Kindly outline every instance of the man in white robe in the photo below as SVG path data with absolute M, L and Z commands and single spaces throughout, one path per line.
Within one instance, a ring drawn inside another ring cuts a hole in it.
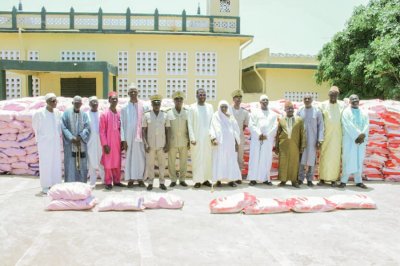
M 37 111 L 33 116 L 32 123 L 38 147 L 39 161 L 40 181 L 43 193 L 47 193 L 50 187 L 54 185 L 62 182 L 61 159 L 61 113 L 56 109 L 57 103 L 57 99 L 55 93 L 50 93 L 45 96 L 47 106 Z
M 260 108 L 258 108 L 251 110 L 249 128 L 251 133 L 250 150 L 249 163 L 248 180 L 250 180 L 249 185 L 253 186 L 257 184 L 257 181 L 262 182 L 267 185 L 272 186 L 272 183 L 270 179 L 270 173 L 272 162 L 272 151 L 275 139 L 277 128 L 277 115 L 268 109 L 269 101 L 267 95 L 260 95 Z
M 138 90 L 135 83 L 131 83 L 129 87 L 128 94 L 131 100 L 121 109 L 121 137 L 122 147 L 126 152 L 125 175 L 124 179 L 128 182 L 128 188 L 134 187 L 134 182 L 137 181 L 139 187 L 146 187 L 143 181 L 146 165 L 144 144 L 142 138 L 142 122 L 144 110 L 143 107 L 143 103 L 138 97 Z
M 369 126 L 369 120 L 368 115 L 359 109 L 359 97 L 356 95 L 351 95 L 349 99 L 351 106 L 346 108 L 343 112 L 341 121 L 342 121 L 343 136 L 342 155 L 343 161 L 341 182 L 338 188 L 344 188 L 348 181 L 350 175 L 354 175 L 354 181 L 357 187 L 365 189 L 368 187 L 362 182 L 363 161 L 365 157 L 366 145 L 368 140 Z
M 88 162 L 88 169 L 90 181 L 90 185 L 93 189 L 95 187 L 97 178 L 97 170 L 103 183 L 104 181 L 104 167 L 100 164 L 102 153 L 102 146 L 100 140 L 99 129 L 99 125 L 100 115 L 98 111 L 98 100 L 96 96 L 94 96 L 89 98 L 89 103 L 91 110 L 87 112 L 90 128 L 91 133 L 87 144 Z
M 212 163 L 211 156 L 212 152 L 211 147 L 211 141 L 209 133 L 209 130 L 211 123 L 212 116 L 214 112 L 211 104 L 206 103 L 206 93 L 204 89 L 197 89 L 196 94 L 197 102 L 191 105 L 191 106 L 188 118 L 188 123 L 189 135 L 191 146 L 191 157 L 194 187 L 199 189 L 203 183 L 203 185 L 211 187 L 210 181 L 212 178 Z
M 212 148 L 213 170 L 213 179 L 218 187 L 222 186 L 221 181 L 227 180 L 229 185 L 232 187 L 236 187 L 236 181 L 241 179 L 241 174 L 237 158 L 233 154 L 237 155 L 238 147 L 240 144 L 240 130 L 236 120 L 228 110 L 229 104 L 225 101 L 220 101 L 218 109 L 213 115 L 210 130 L 210 135 L 212 139 L 213 149 Z

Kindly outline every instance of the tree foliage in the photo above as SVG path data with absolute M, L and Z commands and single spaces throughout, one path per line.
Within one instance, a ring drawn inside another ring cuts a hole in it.
M 316 77 L 318 83 L 327 82 L 341 88 L 341 95 L 345 97 L 354 93 L 363 98 L 400 99 L 400 0 L 371 0 L 368 5 L 355 8 L 352 16 L 347 23 L 345 29 L 337 33 L 329 43 L 325 44 L 323 48 L 318 55 L 319 65 Z

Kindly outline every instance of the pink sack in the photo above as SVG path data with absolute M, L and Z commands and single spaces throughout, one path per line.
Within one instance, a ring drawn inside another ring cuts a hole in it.
M 332 202 L 325 198 L 321 197 L 291 197 L 293 198 L 288 198 L 286 201 L 288 206 L 290 206 L 291 210 L 297 212 L 324 212 L 331 211 L 336 209 L 336 205 Z
M 248 206 L 252 205 L 256 203 L 256 197 L 246 192 L 241 192 L 243 193 L 239 193 L 229 196 L 225 197 L 221 197 L 213 200 L 209 203 L 209 206 L 211 213 L 237 213 L 241 211 Z
M 386 175 L 385 177 L 385 181 L 400 182 L 400 175 Z
M 6 164 L 10 164 L 11 166 L 11 164 L 19 161 L 19 157 L 11 157 L 5 156 L 7 157 L 0 157 L 0 163 Z
M 10 164 L 8 164 L 0 163 L 0 172 L 10 172 L 11 170 L 12 169 Z
M 64 200 L 66 199 L 53 200 L 47 205 L 46 210 L 51 211 L 75 210 L 88 210 L 93 208 L 97 203 L 97 199 L 91 196 L 90 197 L 80 200 Z
M 54 200 L 62 199 L 69 200 L 82 200 L 87 198 L 91 196 L 92 191 L 89 184 L 78 182 L 72 182 L 68 183 L 63 183 L 52 186 L 48 193 L 48 196 Z
M 18 112 L 15 117 L 16 120 L 24 122 L 30 122 L 32 121 L 33 113 L 32 111 L 24 111 L 22 112 Z
M 37 154 L 30 154 L 25 157 L 25 161 L 28 163 L 36 163 L 40 160 L 39 159 Z
M 10 173 L 14 175 L 28 175 L 32 176 L 37 175 L 37 171 L 36 171 L 32 169 L 22 169 L 14 168 L 16 169 L 12 169 Z
M 26 155 L 26 151 L 22 149 L 18 148 L 9 148 L 2 150 L 3 153 L 10 157 L 17 156 L 24 156 Z
M 98 211 L 102 212 L 105 211 L 141 211 L 145 209 L 143 205 L 143 197 L 137 197 L 139 198 L 133 197 L 111 196 L 109 196 L 102 200 L 98 206 Z
M 29 168 L 28 164 L 25 162 L 24 162 L 18 161 L 20 162 L 15 162 L 11 164 L 11 167 L 14 168 L 19 169 L 23 169 L 28 170 Z
M 286 201 L 278 199 L 262 198 L 257 198 L 256 202 L 252 205 L 245 207 L 243 211 L 246 214 L 268 214 L 285 212 L 289 212 L 291 209 L 286 203 Z
M 11 111 L 22 111 L 26 109 L 24 105 L 21 103 L 19 103 L 14 101 L 10 101 L 4 105 L 2 109 L 4 110 Z
M 0 128 L 0 134 L 15 134 L 19 132 L 19 130 L 15 128 L 12 128 L 7 127 L 3 128 Z
M 0 141 L 16 141 L 17 139 L 17 134 L 4 134 L 0 135 Z
M 8 127 L 12 128 L 16 128 L 16 129 L 20 130 L 24 128 L 25 128 L 25 127 L 24 123 L 16 120 L 12 121 L 8 124 Z
M 179 197 L 175 195 L 167 193 L 161 193 L 163 194 L 155 193 L 148 193 L 143 195 L 144 202 L 143 204 L 145 208 L 152 209 L 179 209 L 183 207 L 184 203 L 184 201 Z
M 355 195 L 335 195 L 328 198 L 329 200 L 330 201 L 337 205 L 337 209 L 376 209 L 376 204 L 369 196 L 361 194 L 357 194 Z
M 17 136 L 16 140 L 19 142 L 23 142 L 28 140 L 34 137 L 34 133 L 32 131 L 30 132 L 25 132 L 21 133 L 21 131 Z
M 145 208 L 152 209 L 160 208 L 159 207 L 159 198 L 160 198 L 158 194 L 156 193 L 147 193 L 143 195 L 143 200 L 144 200 L 143 204 Z
M 30 146 L 32 146 L 36 144 L 36 140 L 35 138 L 31 138 L 31 139 L 21 142 L 20 141 L 20 145 L 19 143 L 20 147 L 24 148 Z
M 25 147 L 25 150 L 27 154 L 33 154 L 38 152 L 38 150 L 37 145 L 35 145 L 31 146 Z
M 160 208 L 165 209 L 180 209 L 183 207 L 184 203 L 184 201 L 179 197 L 175 195 L 171 194 L 165 194 L 167 193 L 160 195 L 160 198 L 158 203 Z
M 8 122 L 12 122 L 10 121 L 14 120 L 15 116 L 15 112 L 12 111 L 2 110 L 0 112 L 0 121 Z
M 0 148 L 8 149 L 9 148 L 19 148 L 20 144 L 18 142 L 14 141 L 11 141 L 4 140 L 0 141 Z

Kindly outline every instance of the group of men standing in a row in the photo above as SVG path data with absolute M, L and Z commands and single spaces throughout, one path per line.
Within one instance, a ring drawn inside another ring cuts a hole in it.
M 216 186 L 222 186 L 221 181 L 227 181 L 233 188 L 242 182 L 244 130 L 248 126 L 251 133 L 249 166 L 247 178 L 252 186 L 260 182 L 271 186 L 270 173 L 273 147 L 279 156 L 279 185 L 283 186 L 290 180 L 293 187 L 299 187 L 306 178 L 308 186 L 312 186 L 316 162 L 317 150 L 320 149 L 319 186 L 329 182 L 334 186 L 339 178 L 342 161 L 342 176 L 339 187 L 345 187 L 350 175 L 354 174 L 356 186 L 366 188 L 361 179 L 362 168 L 368 132 L 368 118 L 359 108 L 359 98 L 355 95 L 350 96 L 351 107 L 344 109 L 342 103 L 338 102 L 339 89 L 333 86 L 329 92 L 329 101 L 323 103 L 318 108 L 312 105 L 313 98 L 309 95 L 304 96 L 304 106 L 295 115 L 293 103 L 285 102 L 285 116 L 279 119 L 275 113 L 268 108 L 269 101 L 266 95 L 260 96 L 260 108 L 251 109 L 251 113 L 240 107 L 242 94 L 240 90 L 232 92 L 233 105 L 229 105 L 227 101 L 221 101 L 215 113 L 211 104 L 206 103 L 206 93 L 204 89 L 197 89 L 196 94 L 197 102 L 187 107 L 183 105 L 184 96 L 180 91 L 173 93 L 174 107 L 166 111 L 161 110 L 161 95 L 151 96 L 151 110 L 145 110 L 143 103 L 138 97 L 138 91 L 135 84 L 131 84 L 128 93 L 130 99 L 120 112 L 117 111 L 118 97 L 114 91 L 109 93 L 109 108 L 100 115 L 98 111 L 98 99 L 94 97 L 89 98 L 90 112 L 81 112 L 82 100 L 80 96 L 75 96 L 72 103 L 73 107 L 65 111 L 63 115 L 56 109 L 57 103 L 56 95 L 51 93 L 45 96 L 47 106 L 33 115 L 33 126 L 38 144 L 40 176 L 43 193 L 53 185 L 61 182 L 61 148 L 59 137 L 62 132 L 64 148 L 64 170 L 65 182 L 87 182 L 88 175 L 93 188 L 96 185 L 97 171 L 104 182 L 106 189 L 110 189 L 114 186 L 127 186 L 121 182 L 121 151 L 125 150 L 126 156 L 125 173 L 124 177 L 128 187 L 133 187 L 136 182 L 139 187 L 145 187 L 144 179 L 148 179 L 147 189 L 152 191 L 155 174 L 155 162 L 157 161 L 161 189 L 166 191 L 165 180 L 166 153 L 168 153 L 168 170 L 171 181 L 170 187 L 176 186 L 178 179 L 181 186 L 187 186 L 186 179 L 188 155 L 190 149 L 194 187 L 211 186 L 211 180 L 216 181 Z M 179 170 L 174 166 L 178 154 Z

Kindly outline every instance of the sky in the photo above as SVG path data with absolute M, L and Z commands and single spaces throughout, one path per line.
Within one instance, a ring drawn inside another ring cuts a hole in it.
M 245 57 L 265 48 L 269 48 L 272 53 L 283 53 L 316 55 L 321 49 L 324 44 L 330 41 L 334 34 L 344 28 L 347 20 L 351 17 L 354 7 L 367 4 L 369 0 L 240 0 L 241 34 L 254 36 L 254 42 L 246 48 L 243 53 Z M 21 0 L 25 11 L 40 11 L 43 5 L 47 11 L 69 12 L 70 7 L 74 7 L 75 12 L 97 12 L 100 6 L 104 12 L 110 12 L 125 13 L 128 6 L 133 12 L 146 13 L 153 13 L 157 7 L 160 14 L 181 14 L 184 8 L 188 14 L 196 14 L 198 4 L 201 9 L 201 14 L 206 15 L 207 0 L 78 0 Z M 13 6 L 18 6 L 19 0 L 0 0 L 0 11 L 6 11 L 11 10 Z

